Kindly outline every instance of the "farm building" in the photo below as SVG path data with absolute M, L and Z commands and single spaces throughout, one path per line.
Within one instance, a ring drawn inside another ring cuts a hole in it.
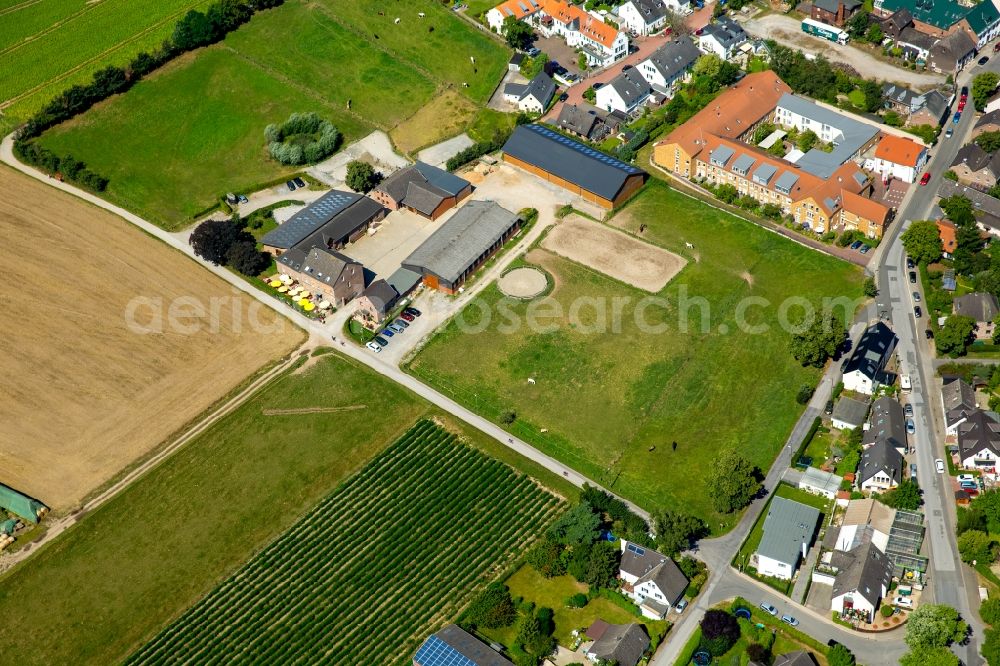
M 835 474 L 812 467 L 808 467 L 804 471 L 798 485 L 799 488 L 815 494 L 821 495 L 831 499 L 835 497 L 840 488 L 843 479 Z
M 41 517 L 47 513 L 48 509 L 44 504 L 25 495 L 5 485 L 0 484 L 0 508 L 21 518 L 33 524 L 37 524 Z
M 426 639 L 413 657 L 413 666 L 512 666 L 512 663 L 473 636 L 454 624 L 450 624 Z
M 419 161 L 414 164 L 398 171 L 381 182 L 370 194 L 371 198 L 391 210 L 406 208 L 426 218 L 434 220 L 472 193 L 472 185 L 467 181 L 437 167 Z
M 355 316 L 369 326 L 376 326 L 382 323 L 398 299 L 399 295 L 396 290 L 385 280 L 380 279 L 373 281 L 364 291 L 359 298 Z
M 330 249 L 338 249 L 362 236 L 371 223 L 385 218 L 386 209 L 380 204 L 367 197 L 355 193 L 331 190 L 262 238 L 261 242 L 264 250 L 276 256 L 293 247 L 300 246 L 305 253 L 314 247 L 324 247 Z
M 276 262 L 280 271 L 296 279 L 307 289 L 327 300 L 336 307 L 340 307 L 361 294 L 364 289 L 364 269 L 360 263 L 338 252 L 320 246 L 305 250 L 304 245 L 291 248 L 279 256 Z
M 520 230 L 522 221 L 517 215 L 490 201 L 472 201 L 461 208 L 402 262 L 402 267 L 420 274 L 425 285 L 453 295 L 470 275 Z
M 503 157 L 505 161 L 528 171 L 550 182 L 557 184 L 589 201 L 607 209 L 616 207 L 633 195 L 644 183 L 647 175 L 643 170 L 607 155 L 540 125 L 532 124 L 518 127 L 503 147 Z

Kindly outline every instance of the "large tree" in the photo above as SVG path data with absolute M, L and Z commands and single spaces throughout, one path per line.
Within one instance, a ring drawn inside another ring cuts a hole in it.
M 562 557 L 564 549 L 562 545 L 549 538 L 545 537 L 535 544 L 526 554 L 526 562 L 546 578 L 560 576 L 566 573 L 566 564 Z
M 913 222 L 900 238 L 908 255 L 917 263 L 931 263 L 937 260 L 941 255 L 941 242 L 936 222 L 932 220 L 922 220 Z
M 965 353 L 966 347 L 976 325 L 975 320 L 971 317 L 963 315 L 950 315 L 935 336 L 935 343 L 938 353 L 948 355 L 955 358 Z
M 957 610 L 944 604 L 921 604 L 910 616 L 906 625 L 905 641 L 912 651 L 917 651 L 925 648 L 946 647 L 953 643 L 963 640 L 969 627 L 961 618 Z
M 657 549 L 663 554 L 673 557 L 689 547 L 692 541 L 704 534 L 706 528 L 703 522 L 698 518 L 681 512 L 668 509 L 662 509 L 652 514 Z
M 190 236 L 189 241 L 196 255 L 217 265 L 226 263 L 230 248 L 238 241 L 243 239 L 244 234 L 249 235 L 237 224 L 230 220 L 208 220 L 196 227 Z
M 345 181 L 348 186 L 356 192 L 367 193 L 375 187 L 382 179 L 382 175 L 376 171 L 371 165 L 365 162 L 355 160 L 348 163 Z
M 846 340 L 847 332 L 843 323 L 834 313 L 828 312 L 821 316 L 816 317 L 809 328 L 802 332 L 793 335 L 790 344 L 793 357 L 804 366 L 822 367 L 828 359 L 832 357 Z
M 719 454 L 715 467 L 715 472 L 710 481 L 709 490 L 712 495 L 714 508 L 721 513 L 730 513 L 746 506 L 760 489 L 759 472 L 747 459 L 742 456 L 733 448 L 728 448 Z
M 954 195 L 952 196 L 940 199 L 939 206 L 949 219 L 957 225 L 975 225 L 975 219 L 974 208 L 971 201 L 966 197 L 962 195 Z
M 737 619 L 728 612 L 717 609 L 711 609 L 706 612 L 700 624 L 702 632 L 702 642 L 701 646 L 715 656 L 719 656 L 727 652 L 740 637 L 740 628 Z
M 227 265 L 246 276 L 253 277 L 258 275 L 270 266 L 270 255 L 257 249 L 257 244 L 252 238 L 241 238 L 231 245 L 226 254 L 226 261 Z
M 512 15 L 508 15 L 503 21 L 501 31 L 506 41 L 511 48 L 522 50 L 527 48 L 532 40 L 533 34 L 532 28 L 525 22 Z
M 974 139 L 975 143 L 979 145 L 983 150 L 989 153 L 993 153 L 1000 149 L 1000 131 L 991 131 L 987 132 L 984 132 Z M 995 196 L 992 192 L 990 196 Z
M 916 480 L 912 478 L 907 478 L 901 482 L 898 486 L 882 494 L 879 499 L 882 503 L 894 508 L 912 511 L 918 509 L 921 503 L 921 493 Z
M 958 657 L 945 647 L 933 647 L 929 648 L 922 648 L 912 649 L 901 657 L 900 662 L 900 666 L 959 666 L 959 661 Z
M 830 650 L 827 655 L 827 661 L 830 666 L 855 666 L 856 661 L 852 652 L 842 644 L 836 643 Z
M 553 524 L 549 530 L 550 537 L 558 543 L 567 545 L 590 544 L 598 537 L 601 520 L 599 516 L 593 512 L 590 506 L 584 503 L 579 503 L 562 514 Z
M 991 564 L 996 558 L 997 550 L 991 536 L 979 530 L 969 530 L 962 533 L 957 540 L 958 549 L 963 562 L 970 563 L 974 562 L 985 564 Z
M 982 111 L 989 99 L 996 90 L 1000 77 L 997 73 L 990 71 L 979 73 L 973 80 L 971 91 L 976 110 Z
M 469 622 L 479 627 L 492 629 L 509 626 L 515 621 L 517 612 L 508 587 L 500 582 L 493 582 L 475 598 L 467 611 L 466 616 Z
M 589 561 L 584 581 L 593 589 L 604 588 L 610 589 L 614 588 L 619 569 L 619 559 L 620 551 L 616 544 L 606 541 L 601 541 L 594 544 L 590 549 Z

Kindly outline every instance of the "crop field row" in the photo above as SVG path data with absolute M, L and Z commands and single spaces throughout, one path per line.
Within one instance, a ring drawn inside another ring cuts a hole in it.
M 548 523 L 559 505 L 557 499 L 508 467 L 457 441 L 456 436 L 427 420 L 422 420 L 226 581 L 174 622 L 128 660 L 129 664 L 192 663 L 408 663 L 422 636 L 437 623 L 458 611 L 477 584 Z

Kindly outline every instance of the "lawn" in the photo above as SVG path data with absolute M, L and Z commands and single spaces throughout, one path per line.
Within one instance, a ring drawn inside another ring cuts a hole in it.
M 318 504 L 316 508 L 129 659 L 129 664 L 155 664 L 167 659 L 201 661 L 212 655 L 250 655 L 260 663 L 366 663 L 409 664 L 415 648 L 440 617 L 453 617 L 467 601 L 478 581 L 503 565 L 520 544 L 541 532 L 562 505 L 527 477 L 456 440 L 456 436 L 428 420 L 421 420 L 383 453 Z M 277 623 L 270 609 L 287 609 L 288 614 Z M 444 458 L 450 462 L 446 469 L 437 464 Z
M 794 401 L 799 386 L 817 382 L 818 371 L 800 366 L 788 353 L 790 334 L 777 327 L 777 309 L 789 296 L 801 296 L 816 304 L 823 296 L 860 298 L 860 270 L 846 263 L 802 247 L 786 239 L 653 183 L 612 221 L 631 232 L 646 224 L 644 239 L 688 257 L 689 263 L 659 295 L 670 303 L 636 310 L 645 293 L 546 251 L 535 250 L 527 257 L 553 274 L 556 286 L 543 306 L 505 301 L 498 315 L 485 322 L 484 312 L 495 313 L 503 297 L 493 284 L 433 338 L 408 366 L 412 373 L 489 418 L 512 410 L 517 417 L 510 430 L 539 448 L 647 509 L 681 506 L 707 520 L 715 532 L 731 527 L 736 516 L 715 513 L 705 482 L 716 472 L 713 455 L 726 446 L 734 446 L 754 464 L 767 470 L 803 408 Z M 747 323 L 771 326 L 766 334 L 741 334 L 735 320 L 743 297 L 765 298 L 769 305 L 746 309 Z M 528 314 L 546 311 L 556 303 L 563 313 L 544 318 L 539 326 L 526 326 Z M 620 308 L 619 326 L 595 327 L 613 313 L 618 298 L 631 299 Z M 660 331 L 644 331 L 635 320 L 637 310 L 650 325 L 665 324 Z M 508 312 L 521 324 L 510 327 Z M 683 243 L 693 243 L 694 255 Z M 571 320 L 571 305 L 579 310 Z
M 576 593 L 587 593 L 588 586 L 575 580 L 572 576 L 566 575 L 547 579 L 527 564 L 505 581 L 512 595 L 534 603 L 537 608 L 553 608 L 555 626 L 554 637 L 560 645 L 571 649 L 573 645 L 572 631 L 586 629 L 598 618 L 613 624 L 626 624 L 637 621 L 647 626 L 647 633 L 662 632 L 666 627 L 666 622 L 654 622 L 637 616 L 606 598 L 598 597 L 591 599 L 584 608 L 568 608 L 565 604 L 566 599 Z M 484 635 L 505 645 L 510 645 L 517 630 L 512 626 L 495 630 L 483 630 Z
M 123 492 L 21 566 L 0 579 L 0 634 L 6 661 L 22 664 L 103 664 L 120 662 L 292 525 L 336 487 L 422 417 L 436 417 L 451 428 L 460 427 L 404 389 L 352 361 L 331 353 L 314 359 L 307 370 L 286 374 Z M 468 442 L 565 494 L 573 491 L 566 481 L 517 456 L 496 441 L 470 431 Z M 339 411 L 265 415 L 264 410 L 322 408 Z M 44 618 L 46 632 L 37 631 L 39 618 Z

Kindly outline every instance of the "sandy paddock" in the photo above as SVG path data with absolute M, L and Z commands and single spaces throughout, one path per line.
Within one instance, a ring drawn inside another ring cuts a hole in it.
M 687 262 L 680 256 L 593 221 L 575 215 L 566 218 L 552 229 L 540 244 L 552 252 L 598 271 L 618 280 L 652 293 L 658 293 L 683 269 Z
M 500 277 L 498 284 L 499 289 L 505 294 L 516 298 L 529 299 L 539 295 L 545 290 L 548 284 L 546 276 L 541 270 L 531 267 L 520 267 L 509 271 Z
M 237 291 L 182 254 L 149 237 L 121 219 L 33 179 L 4 168 L 0 172 L 4 203 L 0 211 L 0 244 L 9 250 L 5 255 L 0 324 L 4 353 L 0 355 L 0 405 L 0 481 L 35 497 L 57 511 L 71 508 L 94 489 L 169 437 L 262 366 L 301 344 L 304 335 L 294 325 Z M 138 297 L 147 305 L 136 310 L 133 321 L 147 331 L 155 310 L 167 315 L 178 297 L 191 297 L 208 308 L 214 296 L 220 304 L 215 333 L 206 319 L 174 319 L 182 328 L 165 325 L 160 332 L 140 333 L 126 321 L 129 303 Z M 262 327 L 250 325 L 251 310 Z

